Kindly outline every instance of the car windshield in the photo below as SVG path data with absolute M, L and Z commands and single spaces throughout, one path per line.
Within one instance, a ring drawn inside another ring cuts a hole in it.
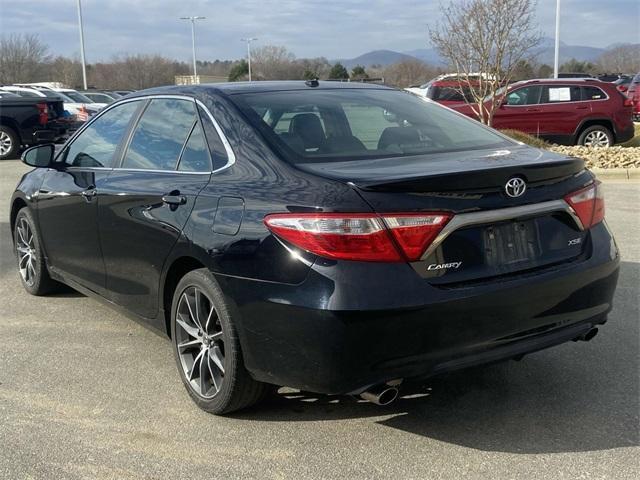
M 503 147 L 514 143 L 475 122 L 436 104 L 426 101 L 406 92 L 388 89 L 348 89 L 344 88 L 235 94 L 233 98 L 252 124 L 262 133 L 276 152 L 293 163 L 359 160 L 370 158 L 393 157 Z
M 85 96 L 75 91 L 65 91 L 64 93 L 67 97 L 71 98 L 73 102 L 80 103 L 94 103 L 92 100 Z
M 62 96 L 58 93 L 54 91 L 45 89 L 38 89 L 38 91 L 46 96 L 46 97 L 51 98 L 60 99 L 61 97 Z

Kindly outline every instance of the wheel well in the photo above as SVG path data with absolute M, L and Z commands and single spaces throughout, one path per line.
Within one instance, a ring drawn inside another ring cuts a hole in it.
M 615 134 L 611 120 L 601 119 L 595 119 L 593 120 L 588 120 L 584 122 L 581 126 L 576 137 L 576 140 L 580 136 L 585 129 L 592 126 L 601 126 L 605 127 L 610 131 L 613 136 L 615 142 Z
M 166 332 L 169 337 L 171 336 L 171 305 L 175 289 L 181 278 L 189 272 L 204 267 L 204 265 L 196 259 L 192 257 L 181 257 L 176 259 L 169 268 L 164 282 L 163 295 L 163 305 L 164 311 Z
M 5 117 L 0 117 L 0 126 L 3 126 L 11 129 L 15 134 L 20 144 L 22 144 L 22 141 L 19 129 L 17 124 L 13 119 Z
M 10 217 L 10 227 L 13 240 L 13 238 L 15 223 L 18 212 L 24 207 L 28 204 L 21 198 L 16 198 L 13 203 L 11 208 Z

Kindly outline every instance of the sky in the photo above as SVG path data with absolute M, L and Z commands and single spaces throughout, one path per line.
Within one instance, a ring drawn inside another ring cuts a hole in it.
M 239 40 L 244 37 L 258 37 L 257 45 L 284 45 L 298 57 L 351 58 L 372 50 L 385 49 L 400 51 L 428 48 L 428 27 L 437 21 L 441 4 L 447 0 L 271 0 L 82 0 L 87 62 L 91 63 L 127 53 L 157 53 L 180 60 L 190 61 L 191 51 L 190 24 L 178 17 L 199 14 L 208 18 L 197 23 L 196 40 L 199 60 L 236 59 L 244 55 L 247 47 Z M 561 25 L 561 40 L 566 44 L 602 47 L 617 43 L 640 43 L 640 0 L 562 0 Z M 55 55 L 79 56 L 79 45 L 76 0 L 0 0 L 0 34 L 23 33 L 37 33 Z M 539 26 L 543 35 L 553 38 L 556 0 L 538 0 L 536 9 Z

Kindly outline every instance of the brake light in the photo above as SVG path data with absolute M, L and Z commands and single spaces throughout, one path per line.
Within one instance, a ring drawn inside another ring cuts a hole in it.
M 604 200 L 604 193 L 600 181 L 597 181 L 585 188 L 572 193 L 565 197 L 565 201 L 572 207 L 581 221 L 585 230 L 601 222 L 604 218 L 605 209 Z
M 302 249 L 323 257 L 345 260 L 381 262 L 417 261 L 423 253 L 450 219 L 451 215 L 443 213 L 397 214 L 376 215 L 371 214 L 314 213 L 312 214 L 274 214 L 266 216 L 264 220 L 266 226 L 272 233 Z
M 632 99 L 628 98 L 625 98 L 623 101 L 623 106 L 626 107 L 633 107 L 633 103 Z
M 38 103 L 37 106 L 39 113 L 39 124 L 42 125 L 46 125 L 48 121 L 48 108 L 47 104 L 42 103 Z

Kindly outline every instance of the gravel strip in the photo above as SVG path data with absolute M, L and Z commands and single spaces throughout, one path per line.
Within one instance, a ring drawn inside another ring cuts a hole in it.
M 581 158 L 585 160 L 589 168 L 640 168 L 640 147 L 626 147 L 616 146 L 604 148 L 598 148 L 579 146 L 562 146 L 553 145 L 549 149 L 555 152 L 573 156 Z

